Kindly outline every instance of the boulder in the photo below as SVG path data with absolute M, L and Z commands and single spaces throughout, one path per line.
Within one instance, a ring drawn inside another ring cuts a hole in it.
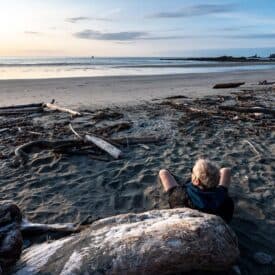
M 24 251 L 20 260 L 15 267 L 14 274 L 119 274 L 166 274 L 194 270 L 225 270 L 232 266 L 239 255 L 238 243 L 236 236 L 232 230 L 221 218 L 194 210 L 186 208 L 163 210 L 154 210 L 138 214 L 133 213 L 114 216 L 97 221 L 80 233 L 58 240 L 32 246 Z

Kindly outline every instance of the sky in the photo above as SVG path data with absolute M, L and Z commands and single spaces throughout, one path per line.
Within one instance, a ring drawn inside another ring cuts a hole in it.
M 267 54 L 275 48 L 275 0 L 243 0 L 235 1 L 219 0 L 213 1 L 194 0 L 190 1 L 177 0 L 71 0 L 0 0 L 0 56 L 186 56 L 225 54 L 232 54 L 237 53 L 244 54 Z

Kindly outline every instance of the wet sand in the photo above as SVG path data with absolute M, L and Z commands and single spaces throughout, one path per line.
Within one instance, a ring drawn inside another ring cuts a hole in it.
M 82 107 L 95 108 L 107 106 L 135 104 L 156 98 L 181 94 L 192 97 L 225 93 L 231 92 L 228 90 L 224 91 L 212 90 L 213 85 L 220 82 L 245 81 L 248 83 L 255 83 L 266 79 L 271 81 L 275 79 L 275 70 L 259 70 L 255 71 L 238 71 L 232 72 L 210 73 L 185 74 L 173 75 L 134 76 L 96 77 L 48 79 L 4 80 L 0 80 L 0 94 L 1 98 L 0 105 L 2 106 L 16 104 L 23 104 L 31 102 L 50 102 L 53 98 L 58 102 L 64 105 L 77 108 Z
M 161 93 L 151 92 L 147 102 L 110 108 L 109 112 L 118 112 L 123 115 L 98 121 L 94 119 L 95 112 L 88 112 L 82 117 L 72 119 L 66 114 L 49 112 L 15 117 L 2 117 L 0 130 L 5 122 L 10 123 L 18 119 L 22 119 L 8 130 L 0 134 L 1 139 L 0 152 L 0 190 L 1 200 L 12 200 L 18 204 L 28 218 L 34 222 L 52 223 L 57 222 L 80 222 L 88 216 L 94 217 L 104 217 L 121 213 L 138 212 L 156 208 L 168 208 L 167 197 L 163 194 L 157 179 L 159 169 L 168 168 L 184 182 L 190 177 L 190 170 L 198 157 L 204 155 L 221 165 L 231 167 L 233 176 L 230 193 L 235 203 L 235 211 L 232 226 L 239 238 L 241 253 L 239 264 L 242 274 L 272 274 L 274 265 L 260 265 L 253 260 L 254 253 L 260 251 L 274 255 L 274 209 L 275 203 L 274 170 L 275 166 L 274 127 L 274 117 L 267 115 L 258 117 L 233 113 L 210 113 L 220 104 L 256 104 L 270 108 L 274 107 L 274 88 L 254 85 L 247 86 L 248 94 L 237 89 L 233 91 L 245 96 L 252 96 L 249 100 L 239 101 L 236 94 L 230 94 L 233 90 L 214 91 L 210 89 L 211 85 L 222 80 L 213 76 L 202 78 L 197 86 L 192 86 L 196 79 L 188 80 L 187 76 L 172 76 L 153 82 L 150 77 L 147 84 L 144 77 L 134 79 L 136 87 L 141 83 L 142 88 L 156 86 L 154 91 L 162 85 Z M 68 127 L 68 123 L 72 123 L 76 130 L 82 133 L 92 133 L 99 128 L 125 121 L 133 124 L 128 130 L 109 133 L 107 137 L 153 135 L 166 137 L 165 142 L 143 145 L 130 145 L 123 148 L 123 159 L 104 161 L 95 160 L 86 155 L 61 154 L 37 150 L 25 165 L 14 165 L 14 151 L 15 147 L 31 140 L 75 138 Z M 41 99 L 35 92 L 38 86 L 43 90 L 58 86 L 61 80 L 26 81 L 21 86 L 35 85 L 28 98 L 20 99 L 20 93 L 14 91 L 12 87 L 20 87 L 19 81 L 1 83 L 0 90 L 6 93 L 5 105 L 12 103 L 34 102 L 45 100 L 45 93 Z M 104 85 L 110 89 L 109 84 L 117 90 L 123 87 L 126 95 L 130 90 L 131 77 L 118 79 L 108 78 Z M 80 97 L 71 98 L 69 102 L 62 98 L 66 92 L 62 91 L 58 103 L 65 102 L 69 105 L 77 105 L 80 111 L 88 106 L 95 107 L 93 100 L 79 104 Z M 148 100 L 152 98 L 163 96 L 169 84 L 170 89 L 166 95 L 186 95 L 187 90 L 192 98 Z M 243 80 L 245 76 L 255 80 L 255 75 L 244 74 L 240 76 L 236 73 L 226 80 Z M 195 100 L 201 89 L 208 89 L 208 96 Z M 66 85 L 75 85 L 89 80 L 70 79 Z M 184 106 L 202 109 L 203 113 L 189 112 Z M 103 88 L 104 80 L 99 78 L 91 80 L 90 87 L 94 81 Z M 256 80 L 271 79 L 272 71 L 269 79 L 266 75 L 258 75 Z M 58 97 L 58 88 L 48 97 Z M 133 91 L 134 103 L 140 98 Z M 251 148 L 247 141 L 254 145 L 258 154 Z M 6 89 L 10 89 L 11 99 Z M 85 91 L 88 100 L 88 87 Z M 218 92 L 222 96 L 215 96 Z M 13 97 L 19 101 L 14 102 Z

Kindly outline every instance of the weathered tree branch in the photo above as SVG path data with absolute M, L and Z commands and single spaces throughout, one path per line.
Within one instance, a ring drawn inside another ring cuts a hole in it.
M 35 150 L 35 149 L 39 151 L 47 149 L 54 149 L 66 146 L 66 147 L 70 147 L 79 145 L 81 142 L 77 140 L 60 140 L 54 141 L 40 140 L 36 140 L 38 141 L 34 141 L 21 145 L 15 149 L 15 154 L 23 163 L 27 161 L 29 156 L 27 155 L 30 153 Z
M 236 88 L 240 86 L 245 84 L 245 82 L 234 82 L 230 83 L 220 83 L 213 86 L 213 89 L 221 89 L 232 88 Z
M 57 111 L 70 113 L 73 116 L 81 116 L 81 113 L 67 108 L 61 107 L 57 105 L 50 103 L 46 103 L 44 106 L 51 110 Z

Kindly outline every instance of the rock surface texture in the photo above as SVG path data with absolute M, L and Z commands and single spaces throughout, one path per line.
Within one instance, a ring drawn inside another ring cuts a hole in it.
M 154 210 L 139 214 L 127 214 L 115 216 L 97 221 L 80 233 L 63 239 L 33 246 L 24 251 L 20 260 L 14 270 L 14 274 L 118 274 L 168 274 L 196 269 L 201 270 L 221 270 L 228 269 L 235 261 L 239 255 L 238 243 L 235 234 L 221 218 L 185 208 L 165 210 Z

